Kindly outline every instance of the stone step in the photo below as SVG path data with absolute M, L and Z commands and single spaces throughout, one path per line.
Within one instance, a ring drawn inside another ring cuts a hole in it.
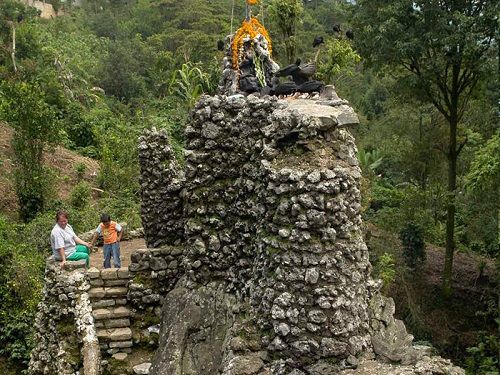
M 94 287 L 89 290 L 89 294 L 90 298 L 95 299 L 101 299 L 113 297 L 123 297 L 127 295 L 127 288 L 125 287 Z
M 126 318 L 131 316 L 130 311 L 127 307 L 123 306 L 118 306 L 120 307 L 103 308 L 94 310 L 92 313 L 93 316 L 96 321 L 103 320 L 122 318 Z
M 122 305 L 126 305 L 128 301 L 127 300 L 126 298 L 115 298 L 113 299 L 96 299 L 92 300 L 92 306 L 93 310 L 102 309 L 100 308 L 105 308 Z
M 130 327 L 130 319 L 128 318 L 123 318 L 119 319 L 112 319 L 96 321 L 95 323 L 95 327 L 98 328 L 117 328 Z
M 99 340 L 106 341 L 112 341 L 116 342 L 121 341 L 121 342 L 131 340 L 132 336 L 132 332 L 130 328 L 126 327 L 127 328 L 104 329 L 97 329 L 97 336 Z
M 92 267 L 88 269 L 87 273 L 91 279 L 101 278 L 102 279 L 129 279 L 131 276 L 128 267 L 123 267 L 118 269 L 114 268 L 104 269 L 100 270 L 95 267 Z
M 96 278 L 94 279 L 90 279 L 90 285 L 93 287 L 103 287 L 126 286 L 130 280 L 128 279 L 115 279 L 103 280 L 100 278 Z

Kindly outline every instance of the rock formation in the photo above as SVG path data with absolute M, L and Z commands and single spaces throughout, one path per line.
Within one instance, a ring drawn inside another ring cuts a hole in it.
M 142 212 L 148 246 L 169 246 L 177 249 L 176 272 L 166 280 L 159 349 L 151 368 L 151 374 L 328 374 L 354 367 L 377 354 L 382 359 L 408 365 L 416 363 L 429 353 L 425 349 L 412 347 L 412 339 L 401 322 L 394 320 L 394 303 L 379 294 L 379 284 L 371 279 L 367 248 L 362 237 L 360 209 L 360 173 L 354 140 L 348 129 L 359 122 L 354 111 L 329 88 L 320 100 L 279 100 L 273 97 L 205 96 L 199 100 L 186 127 L 186 149 L 183 160 L 175 160 L 165 131 L 146 131 L 140 140 Z

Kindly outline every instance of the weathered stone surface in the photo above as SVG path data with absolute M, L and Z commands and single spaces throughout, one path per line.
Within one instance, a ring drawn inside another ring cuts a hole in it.
M 225 293 L 226 284 L 216 282 L 191 290 L 179 285 L 167 295 L 162 312 L 162 319 L 164 323 L 161 330 L 159 347 L 155 355 L 151 369 L 151 374 L 156 375 L 179 374 L 216 374 L 221 363 L 227 331 L 231 327 L 232 321 L 230 310 L 235 301 L 233 297 Z
M 357 364 L 360 354 L 372 353 L 372 345 L 387 360 L 413 364 L 422 356 L 411 348 L 411 338 L 393 318 L 394 310 L 389 303 L 373 303 L 378 289 L 370 277 L 371 265 L 361 229 L 360 172 L 354 138 L 346 127 L 359 122 L 353 110 L 331 90 L 320 101 L 233 96 L 203 96 L 192 111 L 185 131 L 186 147 L 183 168 L 176 161 L 166 131 L 146 130 L 139 142 L 141 172 L 142 216 L 149 246 L 158 248 L 134 253 L 129 269 L 135 276 L 129 287 L 128 299 L 135 308 L 142 310 L 158 306 L 165 297 L 180 315 L 163 313 L 161 348 L 153 362 L 152 371 L 171 373 L 211 373 L 208 367 L 200 371 L 196 358 L 209 352 L 200 353 L 205 330 L 197 328 L 203 320 L 207 327 L 214 327 L 198 311 L 211 307 L 212 301 L 206 288 L 216 280 L 225 280 L 227 293 L 238 297 L 260 332 L 249 342 L 234 339 L 239 329 L 244 337 L 249 333 L 237 324 L 223 334 L 229 337 L 223 348 L 213 344 L 209 351 L 225 352 L 224 357 L 213 353 L 209 367 L 214 369 L 242 359 L 264 348 L 270 352 L 261 359 L 265 365 L 259 371 L 286 374 L 299 369 L 309 374 L 331 373 Z M 185 310 L 193 312 L 189 319 Z
M 125 296 L 127 293 L 127 288 L 125 287 L 106 287 L 105 289 L 104 287 L 105 296 L 108 297 L 118 297 Z
M 370 360 L 361 361 L 359 365 L 356 369 L 352 369 L 340 371 L 338 374 L 343 375 L 423 375 L 465 375 L 465 371 L 459 367 L 455 366 L 448 360 L 438 357 L 431 357 L 425 356 L 414 365 L 398 365 L 385 363 L 380 361 Z
M 260 357 L 257 352 L 257 354 L 246 355 L 242 356 L 237 356 L 231 359 L 223 371 L 223 375 L 249 375 L 256 374 L 264 367 L 264 363 Z
M 130 278 L 130 273 L 127 267 L 122 267 L 117 270 L 117 274 L 119 278 L 127 279 Z
M 92 312 L 94 319 L 98 320 L 102 320 L 111 318 L 111 311 L 108 309 L 97 309 Z
M 109 348 L 128 348 L 133 346 L 133 342 L 131 341 L 118 341 L 114 342 L 110 342 L 109 344 Z
M 141 375 L 146 375 L 150 374 L 150 371 L 151 363 L 147 362 L 134 366 L 133 368 L 134 374 Z
M 93 287 L 100 287 L 104 286 L 104 281 L 100 278 L 95 278 L 90 280 L 90 285 Z
M 98 309 L 113 306 L 115 305 L 115 300 L 113 299 L 103 299 L 101 300 L 93 301 L 92 304 L 93 308 Z
M 115 360 L 120 361 L 125 361 L 127 359 L 128 355 L 127 353 L 120 352 L 118 353 L 112 355 L 112 356 Z
M 109 333 L 109 337 L 111 341 L 123 341 L 130 340 L 132 336 L 132 333 L 130 328 L 126 327 L 127 328 L 118 328 L 113 330 Z
M 130 315 L 130 309 L 124 306 L 120 306 L 113 309 L 112 310 L 111 317 L 116 318 L 129 317 Z
M 100 276 L 100 272 L 97 268 L 93 267 L 92 267 L 87 270 L 88 277 L 89 275 L 90 279 L 93 279 L 97 278 Z
M 104 288 L 100 287 L 94 287 L 96 288 L 91 288 L 89 291 L 89 296 L 94 299 L 99 299 L 103 298 L 106 294 Z
M 100 361 L 100 351 L 88 292 L 90 288 L 88 275 L 85 268 L 79 268 L 72 270 L 68 267 L 61 269 L 58 263 L 48 259 L 46 265 L 43 298 L 39 304 L 35 324 L 34 348 L 32 352 L 28 370 L 29 375 L 73 374 L 83 369 L 85 374 L 96 375 L 101 374 Z M 70 356 L 60 354 L 70 352 L 78 354 Z
M 122 318 L 120 319 L 113 319 L 105 320 L 103 323 L 104 327 L 109 328 L 116 328 L 129 327 L 130 325 L 130 319 L 126 318 Z
M 103 280 L 107 280 L 116 279 L 118 278 L 117 270 L 113 268 L 110 268 L 106 269 L 102 269 L 101 272 L 101 277 Z
M 129 281 L 128 279 L 115 279 L 111 280 L 104 280 L 104 285 L 105 287 L 109 287 L 122 286 L 122 287 L 126 286 Z

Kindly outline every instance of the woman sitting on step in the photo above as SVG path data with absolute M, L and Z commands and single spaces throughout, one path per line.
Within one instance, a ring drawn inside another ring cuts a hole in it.
M 68 214 L 64 211 L 58 211 L 56 215 L 56 224 L 52 230 L 50 238 L 54 259 L 61 261 L 61 268 L 63 268 L 67 260 L 74 261 L 82 259 L 86 261 L 86 267 L 89 268 L 89 254 L 90 244 L 80 239 L 74 232 L 72 228 L 68 223 Z

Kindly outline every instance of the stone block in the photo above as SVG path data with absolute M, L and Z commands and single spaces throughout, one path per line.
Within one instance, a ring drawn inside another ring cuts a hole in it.
M 102 279 L 98 278 L 95 278 L 90 280 L 90 285 L 93 287 L 102 287 L 104 285 L 104 281 Z
M 115 299 L 116 305 L 126 305 L 128 301 L 127 300 L 126 298 L 117 298 Z
M 133 346 L 133 342 L 131 341 L 118 341 L 114 342 L 111 342 L 109 345 L 110 348 L 128 348 Z
M 72 271 L 78 269 L 85 269 L 86 267 L 86 261 L 84 260 L 79 260 L 75 261 L 66 261 L 64 268 L 65 271 Z
M 97 309 L 92 312 L 92 314 L 95 320 L 101 320 L 108 319 L 112 317 L 111 311 L 107 309 Z
M 123 268 L 119 268 L 117 271 L 118 278 L 129 279 L 130 277 L 130 272 L 127 267 L 121 267 Z
M 148 375 L 150 372 L 150 370 L 152 363 L 148 362 L 134 366 L 133 368 L 134 374 L 139 375 Z
M 101 277 L 103 280 L 107 280 L 116 279 L 118 278 L 117 270 L 113 268 L 107 268 L 109 269 L 105 269 L 101 270 Z
M 105 320 L 103 324 L 105 328 L 117 328 L 130 327 L 130 319 L 126 318 L 122 318 L 120 319 L 113 319 Z
M 127 359 L 128 355 L 129 354 L 125 353 L 120 352 L 118 353 L 117 353 L 112 356 L 115 360 L 120 361 L 125 361 Z
M 103 308 L 113 306 L 115 305 L 115 300 L 113 299 L 101 299 L 103 300 L 99 300 L 92 302 L 92 307 L 95 309 Z
M 127 292 L 127 288 L 125 287 L 106 287 L 105 289 L 104 287 L 105 296 L 108 297 L 117 297 L 126 296 Z
M 126 286 L 129 280 L 127 279 L 115 279 L 111 280 L 104 280 L 104 285 L 107 287 L 122 286 Z
M 99 278 L 100 274 L 100 272 L 96 267 L 92 267 L 87 270 L 87 273 L 90 279 L 94 279 Z
M 95 299 L 100 299 L 104 297 L 105 297 L 106 293 L 105 289 L 101 287 L 94 287 L 96 288 L 91 288 L 88 293 L 90 298 Z
M 111 331 L 107 329 L 97 329 L 96 332 L 96 334 L 99 340 L 100 339 L 109 340 L 110 333 Z
M 129 317 L 130 315 L 130 311 L 127 307 L 123 306 L 119 306 L 121 307 L 117 307 L 112 310 L 112 317 L 115 318 Z
M 124 341 L 129 340 L 132 338 L 132 334 L 131 329 L 127 327 L 128 328 L 117 328 L 111 331 L 109 335 L 110 340 L 113 341 Z

